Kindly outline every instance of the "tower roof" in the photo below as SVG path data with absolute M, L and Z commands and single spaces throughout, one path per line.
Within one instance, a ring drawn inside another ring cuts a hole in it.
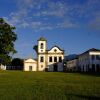
M 40 41 L 45 41 L 47 40 L 43 37 L 41 37 L 37 40 Z

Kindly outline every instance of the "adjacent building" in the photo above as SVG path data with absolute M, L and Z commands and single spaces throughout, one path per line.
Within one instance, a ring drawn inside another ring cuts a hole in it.
M 93 48 L 91 49 L 90 49 L 83 53 L 79 55 L 78 60 L 78 70 L 81 71 L 85 72 L 88 71 L 96 72 L 100 72 L 100 50 Z
M 78 58 L 76 56 L 76 58 L 68 60 L 66 63 L 67 67 L 66 65 L 66 70 L 69 71 L 77 71 L 78 69 L 77 70 L 78 62 Z
M 90 49 L 79 55 L 78 54 L 78 58 L 70 59 L 72 60 L 67 61 L 66 68 L 66 70 L 76 71 L 87 72 L 100 72 L 100 50 L 93 48 L 91 49 Z

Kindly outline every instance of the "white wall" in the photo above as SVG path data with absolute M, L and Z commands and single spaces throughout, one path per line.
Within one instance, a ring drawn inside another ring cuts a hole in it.
M 0 67 L 0 69 L 5 70 L 6 70 L 6 66 L 5 66 L 1 64 Z
M 54 64 L 56 63 L 58 68 L 57 70 L 59 71 L 63 71 L 63 66 L 64 54 L 61 53 L 61 51 L 59 51 L 55 53 L 54 54 L 52 50 L 52 53 L 49 52 L 47 56 L 46 62 L 47 60 L 48 71 L 54 71 Z M 54 57 L 57 57 L 57 62 L 55 62 L 54 61 Z M 63 62 L 59 62 L 59 57 L 61 57 L 62 61 Z M 49 61 L 49 58 L 52 57 L 52 62 Z
M 91 56 L 90 59 L 90 63 L 93 64 L 100 64 L 100 60 L 97 60 L 96 58 L 96 55 L 99 55 L 100 57 L 100 52 L 89 52 L 89 55 L 92 56 L 90 55 L 94 55 L 95 57 L 94 61 L 93 59 L 92 61 Z
M 88 67 L 86 66 L 90 64 L 90 58 L 88 53 L 86 53 L 84 54 L 79 56 L 78 63 L 79 68 L 80 66 L 81 71 L 88 71 L 86 67 Z M 83 67 L 84 65 L 84 69 Z
M 66 70 L 69 70 L 76 71 L 78 66 L 78 59 L 72 59 L 74 60 L 67 61 L 67 66 Z
M 28 59 L 24 61 L 24 71 L 30 71 L 29 68 L 29 66 L 32 66 L 32 71 L 37 71 L 37 62 L 35 60 L 31 59 Z
M 25 63 L 24 66 L 24 71 L 30 71 L 29 68 L 29 66 L 32 66 L 32 71 L 37 71 L 37 67 L 36 63 L 32 63 L 28 62 L 30 63 Z
M 85 53 L 85 54 L 79 56 L 79 58 L 78 63 L 79 61 L 78 65 L 80 66 L 81 70 L 81 71 L 87 71 L 92 68 L 92 64 L 94 64 L 95 66 L 95 68 L 94 68 L 96 72 L 96 65 L 98 64 L 100 65 L 100 60 L 97 60 L 96 57 L 96 55 L 99 55 L 100 57 L 100 52 L 98 51 L 99 52 L 95 51 L 90 51 L 89 53 Z M 91 57 L 93 54 L 95 57 L 94 61 L 93 59 L 92 61 Z M 84 66 L 84 70 L 83 70 L 83 66 Z

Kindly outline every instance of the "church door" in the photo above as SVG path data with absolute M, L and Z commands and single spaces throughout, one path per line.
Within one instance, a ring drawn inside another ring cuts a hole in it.
M 96 72 L 100 72 L 100 67 L 98 63 L 96 66 Z
M 57 72 L 58 70 L 58 65 L 56 64 L 54 64 L 53 68 L 54 66 L 54 70 L 52 71 Z
M 29 66 L 29 71 L 32 71 L 32 66 Z

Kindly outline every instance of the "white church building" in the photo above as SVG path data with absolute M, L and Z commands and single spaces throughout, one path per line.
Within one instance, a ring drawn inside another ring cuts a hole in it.
M 42 38 L 38 39 L 37 52 L 37 60 L 35 60 L 31 58 L 24 60 L 24 71 L 55 71 L 55 72 L 59 71 L 63 71 L 64 68 L 63 67 L 64 51 L 65 50 L 60 49 L 58 46 L 54 46 L 49 50 L 47 50 L 47 40 L 45 38 L 41 37 Z

